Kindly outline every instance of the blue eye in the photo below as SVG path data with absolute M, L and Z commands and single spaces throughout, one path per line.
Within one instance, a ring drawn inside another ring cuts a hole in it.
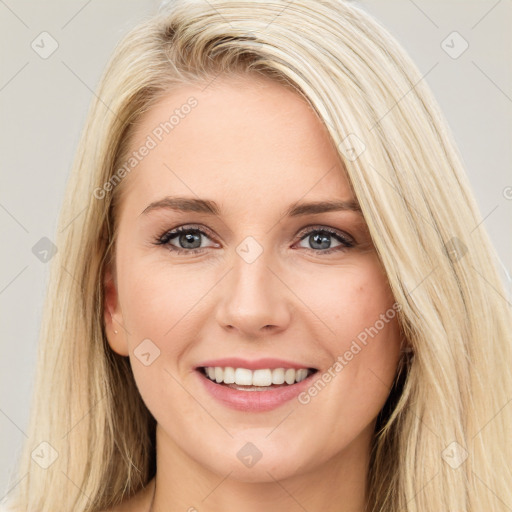
M 155 245 L 165 246 L 171 251 L 177 254 L 194 254 L 201 253 L 210 247 L 219 247 L 219 244 L 207 245 L 203 244 L 204 239 L 211 239 L 209 233 L 198 227 L 191 225 L 186 225 L 163 233 L 154 241 Z M 311 252 L 318 254 L 329 254 L 333 252 L 346 250 L 356 245 L 351 238 L 339 231 L 327 227 L 319 226 L 302 233 L 299 242 L 309 239 L 309 247 L 301 247 Z M 333 237 L 339 245 L 332 246 L 332 241 Z
M 162 234 L 155 242 L 158 245 L 162 245 L 167 246 L 170 250 L 179 254 L 186 253 L 190 253 L 194 254 L 202 251 L 206 248 L 202 244 L 201 237 L 208 237 L 208 234 L 200 228 L 188 226 L 180 226 L 180 227 Z M 172 243 L 173 239 L 177 239 L 178 244 L 182 244 L 182 246 L 177 246 Z
M 339 231 L 324 227 L 317 227 L 308 230 L 300 239 L 300 243 L 305 240 L 309 240 L 309 247 L 305 247 L 306 249 L 317 253 L 320 252 L 323 254 L 329 254 L 336 251 L 342 251 L 350 248 L 355 245 L 353 241 Z M 338 241 L 339 245 L 333 247 L 331 241 L 332 237 Z

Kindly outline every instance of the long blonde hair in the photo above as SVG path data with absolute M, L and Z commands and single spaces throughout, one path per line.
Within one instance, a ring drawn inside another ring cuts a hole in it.
M 133 125 L 159 98 L 181 84 L 209 84 L 216 76 L 255 73 L 276 80 L 301 94 L 325 124 L 343 162 L 397 302 L 401 305 L 399 323 L 412 352 L 399 367 L 394 387 L 378 419 L 368 479 L 369 512 L 496 512 L 512 506 L 512 487 L 510 427 L 512 423 L 512 322 L 510 306 L 495 263 L 496 255 L 483 225 L 453 138 L 431 92 L 405 51 L 380 24 L 354 5 L 338 0 L 178 0 L 144 21 L 124 37 L 111 58 L 92 103 L 70 177 L 58 229 L 42 325 L 36 381 L 29 428 L 11 505 L 16 512 L 100 511 L 122 501 L 143 487 L 155 474 L 155 422 L 139 395 L 128 359 L 115 354 L 107 344 L 103 320 L 103 281 L 105 266 L 112 261 L 118 208 L 124 181 L 112 181 L 128 154 Z

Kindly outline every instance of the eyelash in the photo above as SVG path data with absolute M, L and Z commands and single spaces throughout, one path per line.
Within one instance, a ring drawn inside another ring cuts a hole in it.
M 176 254 L 197 254 L 203 252 L 210 247 L 204 247 L 189 249 L 180 248 L 170 244 L 170 241 L 183 233 L 192 233 L 204 235 L 209 238 L 212 238 L 209 234 L 198 226 L 192 225 L 185 225 L 163 233 L 154 240 L 154 245 L 161 246 L 166 246 L 168 249 Z M 304 248 L 309 252 L 327 254 L 339 251 L 345 251 L 350 248 L 354 247 L 355 243 L 347 237 L 337 230 L 323 226 L 314 226 L 305 231 L 301 231 L 298 242 L 306 239 L 314 233 L 326 233 L 337 239 L 342 245 L 324 250 L 318 249 L 319 250 Z

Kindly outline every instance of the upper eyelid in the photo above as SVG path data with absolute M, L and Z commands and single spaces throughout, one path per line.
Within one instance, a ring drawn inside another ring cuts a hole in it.
M 305 227 L 300 230 L 297 236 L 301 236 L 303 234 L 307 234 L 313 231 L 324 231 L 331 234 L 340 236 L 343 238 L 347 238 L 351 240 L 354 240 L 352 236 L 342 230 L 328 226 L 315 224 L 316 225 L 310 225 Z
M 204 235 L 207 235 L 211 239 L 216 238 L 214 234 L 206 227 L 193 224 L 187 225 L 178 226 L 165 232 L 164 232 L 163 236 L 169 234 L 167 233 L 175 232 L 175 235 L 180 234 L 180 232 L 197 231 Z

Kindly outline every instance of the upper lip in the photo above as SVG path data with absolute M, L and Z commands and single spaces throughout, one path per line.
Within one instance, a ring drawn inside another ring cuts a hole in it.
M 204 361 L 196 366 L 196 370 L 202 367 L 224 367 L 243 368 L 252 370 L 281 368 L 288 369 L 288 368 L 299 369 L 303 368 L 310 369 L 308 368 L 315 369 L 311 365 L 275 358 L 262 358 L 254 360 L 248 360 L 241 358 L 231 357 L 229 358 L 224 358 Z

